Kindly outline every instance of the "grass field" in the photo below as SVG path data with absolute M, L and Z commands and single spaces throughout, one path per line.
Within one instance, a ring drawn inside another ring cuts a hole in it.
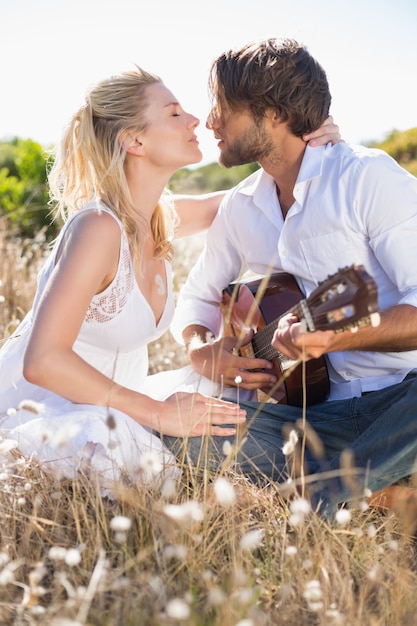
M 314 512 L 304 498 L 283 499 L 279 484 L 259 489 L 232 471 L 229 452 L 225 450 L 225 463 L 213 477 L 184 466 L 180 481 L 165 480 L 145 489 L 142 485 L 121 484 L 115 501 L 103 498 L 94 479 L 82 477 L 73 482 L 60 482 L 31 460 L 22 457 L 7 439 L 0 439 L 0 625 L 105 626 L 281 626 L 417 626 L 417 591 L 415 529 L 417 509 L 410 501 L 398 515 L 369 508 L 361 501 L 356 510 L 325 521 Z M 0 277 L 0 337 L 6 338 L 31 305 L 37 272 L 44 252 L 42 242 L 10 240 L 0 231 L 1 270 Z M 183 349 L 167 335 L 150 347 L 152 373 L 185 364 Z M 202 240 L 190 240 L 179 243 L 174 264 L 174 277 L 176 288 L 182 283 Z

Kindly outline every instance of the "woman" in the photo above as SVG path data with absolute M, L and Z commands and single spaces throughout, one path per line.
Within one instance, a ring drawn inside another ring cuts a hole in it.
M 194 393 L 176 393 L 161 401 L 143 393 L 148 367 L 147 344 L 162 335 L 169 326 L 174 308 L 171 281 L 172 238 L 208 228 L 222 195 L 212 194 L 191 201 L 177 199 L 176 212 L 163 192 L 174 171 L 202 159 L 195 132 L 200 120 L 185 111 L 158 77 L 138 68 L 100 82 L 86 97 L 86 102 L 74 116 L 63 134 L 60 150 L 49 176 L 51 196 L 66 222 L 39 277 L 33 308 L 0 352 L 0 428 L 17 441 L 21 453 L 33 455 L 60 476 L 75 477 L 78 471 L 97 471 L 104 491 L 123 473 L 133 480 L 166 471 L 176 473 L 174 458 L 157 435 L 194 436 L 209 432 L 225 437 L 234 434 L 235 428 L 221 426 L 244 422 L 246 413 L 234 404 Z

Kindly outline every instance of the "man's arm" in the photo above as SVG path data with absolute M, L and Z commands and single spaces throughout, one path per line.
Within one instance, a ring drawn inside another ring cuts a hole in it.
M 238 341 L 237 337 L 221 337 L 216 340 L 208 328 L 198 325 L 190 325 L 183 331 L 183 337 L 191 364 L 194 370 L 206 377 L 227 387 L 232 387 L 238 384 L 245 389 L 253 390 L 262 387 L 273 386 L 277 380 L 273 373 L 263 372 L 259 370 L 272 368 L 272 364 L 264 359 L 241 357 L 236 354 L 235 349 Z M 252 335 L 248 334 L 248 342 Z
M 234 386 L 236 377 L 240 376 L 243 380 L 240 384 L 243 388 L 252 389 L 276 383 L 276 376 L 256 370 L 272 368 L 270 363 L 263 359 L 251 359 L 240 357 L 233 352 L 238 340 L 231 337 L 222 338 L 223 318 L 219 305 L 222 300 L 222 290 L 240 274 L 246 263 L 247 250 L 242 250 L 236 233 L 238 229 L 236 219 L 246 219 L 242 215 L 242 197 L 234 198 L 234 189 L 227 196 L 207 235 L 206 245 L 180 292 L 171 330 L 177 341 L 185 343 L 192 367 L 200 374 L 226 386 Z M 236 202 L 237 214 L 230 217 L 230 202 Z
M 388 309 L 380 314 L 380 324 L 375 327 L 369 326 L 360 328 L 355 332 L 346 331 L 339 333 L 327 331 L 303 332 L 302 325 L 294 317 L 288 316 L 281 319 L 273 338 L 272 344 L 275 348 L 293 359 L 309 360 L 311 358 L 317 358 L 326 353 L 341 351 L 350 351 L 355 350 L 377 352 L 402 352 L 412 350 L 417 350 L 417 307 L 406 304 L 399 304 Z

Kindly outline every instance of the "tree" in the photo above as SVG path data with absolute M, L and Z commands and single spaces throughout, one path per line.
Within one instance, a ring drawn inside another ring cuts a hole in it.
M 417 126 L 406 131 L 401 132 L 397 130 L 393 130 L 386 138 L 385 140 L 377 144 L 372 145 L 387 152 L 403 167 L 415 176 L 417 176 Z
M 35 237 L 41 232 L 45 232 L 48 239 L 56 235 L 57 225 L 53 223 L 48 204 L 49 197 L 46 181 L 47 156 L 45 150 L 40 144 L 30 139 L 15 138 L 9 142 L 0 142 L 0 215 L 7 215 L 17 234 L 24 236 Z

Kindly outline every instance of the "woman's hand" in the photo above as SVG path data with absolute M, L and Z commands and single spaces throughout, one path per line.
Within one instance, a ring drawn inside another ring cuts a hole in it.
M 321 146 L 330 143 L 335 144 L 342 141 L 338 126 L 334 124 L 333 117 L 329 116 L 320 128 L 310 133 L 303 135 L 303 140 L 309 143 L 310 146 L 315 147 Z
M 164 403 L 165 407 L 161 416 L 160 431 L 164 434 L 177 437 L 192 437 L 206 435 L 225 436 L 233 436 L 236 432 L 236 428 L 224 426 L 226 425 L 243 423 L 246 418 L 246 412 L 233 402 L 229 402 L 195 393 L 178 392 L 169 397 Z

